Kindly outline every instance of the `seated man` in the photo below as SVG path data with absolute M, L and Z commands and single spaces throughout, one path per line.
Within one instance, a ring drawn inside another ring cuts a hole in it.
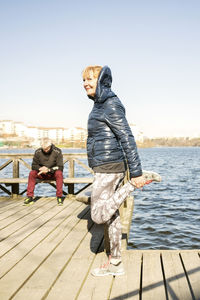
M 61 150 L 53 145 L 49 139 L 45 138 L 42 142 L 41 147 L 35 151 L 32 164 L 32 171 L 30 171 L 28 180 L 27 195 L 28 198 L 25 199 L 24 204 L 27 205 L 34 202 L 33 200 L 36 181 L 36 179 L 49 180 L 56 180 L 56 184 L 57 192 L 56 190 L 57 201 L 59 205 L 63 204 L 62 196 L 63 192 L 63 156 Z

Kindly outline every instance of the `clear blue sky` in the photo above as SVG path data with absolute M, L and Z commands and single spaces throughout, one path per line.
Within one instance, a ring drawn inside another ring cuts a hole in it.
M 141 1 L 129 0 L 90 1 L 44 0 L 0 0 L 0 94 L 1 104 L 0 119 L 11 119 L 33 125 L 70 127 L 75 126 L 86 127 L 88 115 L 92 107 L 92 101 L 88 99 L 82 86 L 81 71 L 89 64 L 109 65 L 113 75 L 113 90 L 119 97 L 126 108 L 128 122 L 137 124 L 146 136 L 187 136 L 200 135 L 200 0 L 186 0 L 145 0 Z

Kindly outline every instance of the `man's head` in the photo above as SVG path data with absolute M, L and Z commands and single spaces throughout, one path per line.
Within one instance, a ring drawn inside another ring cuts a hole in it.
M 89 66 L 84 69 L 82 74 L 83 78 L 83 80 L 84 84 L 83 84 L 88 96 L 90 96 L 94 97 L 95 95 L 97 83 L 98 77 L 100 72 L 102 68 L 103 67 L 99 66 L 95 65 L 97 66 Z
M 50 151 L 52 145 L 52 141 L 48 138 L 44 138 L 42 141 L 41 146 L 44 152 L 47 153 Z

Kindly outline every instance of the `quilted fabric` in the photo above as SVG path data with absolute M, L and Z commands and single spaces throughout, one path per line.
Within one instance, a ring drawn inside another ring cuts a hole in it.
M 127 161 L 131 178 L 140 176 L 142 173 L 141 163 L 138 155 L 137 148 L 134 137 L 129 126 L 125 116 L 125 109 L 118 97 L 111 91 L 112 78 L 111 71 L 108 66 L 104 66 L 99 75 L 97 84 L 96 93 L 94 98 L 90 97 L 94 102 L 94 105 L 88 119 L 88 134 L 87 145 L 88 163 L 91 168 L 108 163 Z

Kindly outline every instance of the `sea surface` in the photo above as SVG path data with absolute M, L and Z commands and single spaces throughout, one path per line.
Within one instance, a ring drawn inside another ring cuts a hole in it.
M 129 249 L 200 249 L 200 147 L 183 147 L 173 148 L 156 148 L 138 149 L 142 164 L 143 169 L 159 172 L 162 177 L 162 183 L 152 183 L 133 193 L 135 198 L 134 203 L 134 209 L 129 239 Z M 35 195 L 55 196 L 55 189 L 47 184 L 36 185 Z M 0 153 L 11 153 L 16 152 L 20 153 L 33 152 L 33 149 L 26 149 L 22 150 L 14 149 L 7 150 L 1 148 Z M 8 177 L 12 176 L 12 167 L 10 166 L 2 170 L 0 176 L 3 177 Z M 88 176 L 88 173 L 80 167 L 76 167 L 75 171 L 76 176 Z M 28 177 L 28 171 L 24 166 L 20 166 L 20 177 Z M 74 152 L 85 152 L 85 150 L 75 149 L 62 149 L 63 153 Z M 20 190 L 26 189 L 26 186 L 20 185 Z M 65 167 L 64 176 L 68 173 L 67 167 Z M 3 191 L 0 191 L 0 196 L 5 195 Z M 0 165 L 5 161 L 1 160 Z M 28 159 L 27 162 L 32 163 Z

